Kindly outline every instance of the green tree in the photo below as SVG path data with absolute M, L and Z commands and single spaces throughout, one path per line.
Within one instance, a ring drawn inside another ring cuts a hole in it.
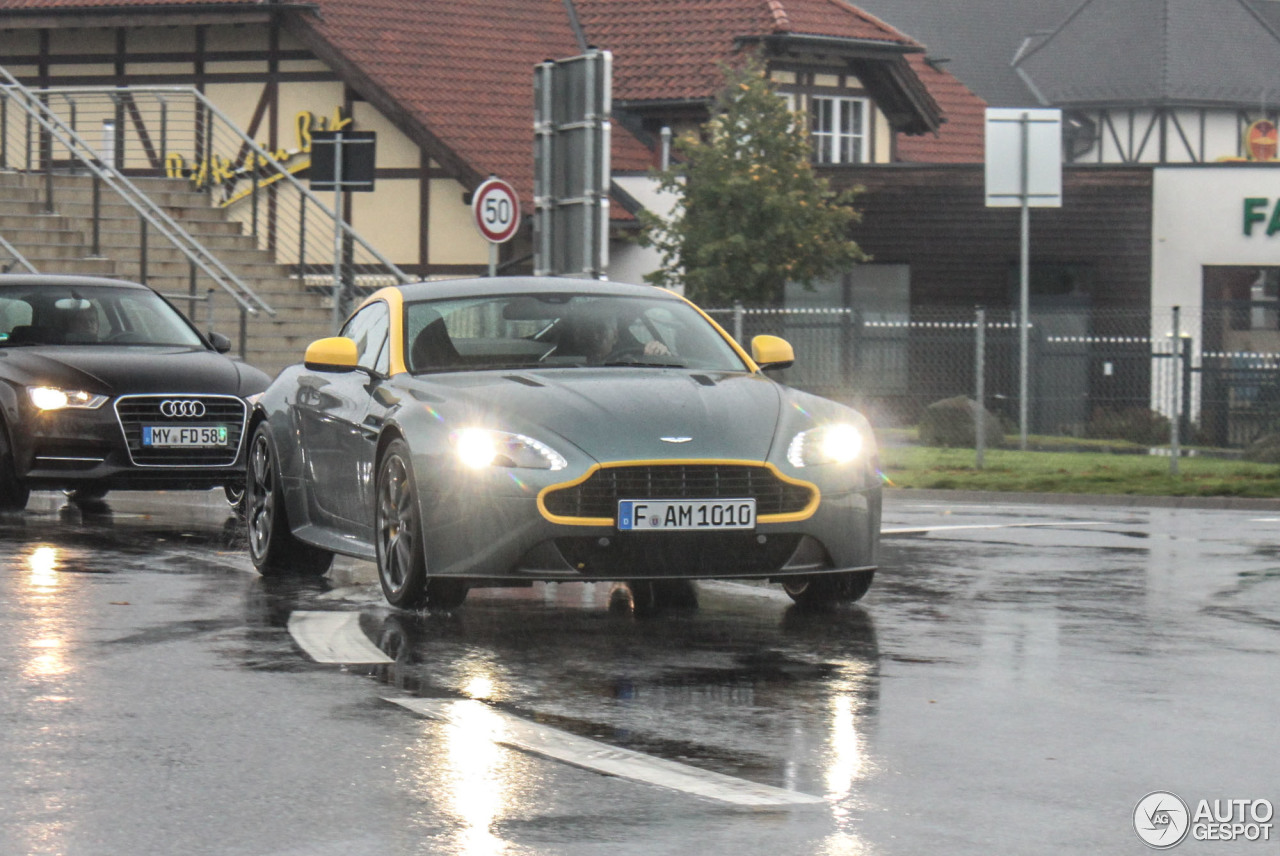
M 851 202 L 861 187 L 836 196 L 811 167 L 811 149 L 801 116 L 791 112 L 770 83 L 757 59 L 737 69 L 724 67 L 726 85 L 716 99 L 712 117 L 699 132 L 680 136 L 674 146 L 677 157 L 670 168 L 657 174 L 662 188 L 680 199 L 668 220 L 644 210 L 640 243 L 660 250 L 663 266 L 645 277 L 651 283 L 668 286 L 683 284 L 687 297 L 709 304 L 737 301 L 759 304 L 780 304 L 788 281 L 811 287 L 812 281 L 867 258 L 849 235 L 850 225 L 860 219 Z

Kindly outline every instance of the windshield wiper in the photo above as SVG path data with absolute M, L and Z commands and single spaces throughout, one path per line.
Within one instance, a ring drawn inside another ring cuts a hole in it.
M 607 367 L 624 366 L 637 366 L 659 368 L 687 368 L 687 361 L 658 360 L 652 357 L 623 357 L 604 362 L 602 365 Z

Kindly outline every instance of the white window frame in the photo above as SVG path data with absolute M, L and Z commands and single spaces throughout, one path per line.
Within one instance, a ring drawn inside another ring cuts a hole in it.
M 868 162 L 870 145 L 870 100 L 860 97 L 815 95 L 809 97 L 810 137 L 813 148 L 814 162 L 820 164 L 855 164 Z

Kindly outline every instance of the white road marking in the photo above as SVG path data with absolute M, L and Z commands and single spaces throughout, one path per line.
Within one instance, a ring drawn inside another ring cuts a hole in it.
M 475 700 L 454 700 L 403 698 L 386 698 L 390 701 L 423 716 L 475 733 L 481 729 L 493 742 L 596 772 L 642 782 L 737 805 L 758 808 L 821 804 L 824 798 L 756 783 L 613 746 L 519 718 Z
M 359 612 L 337 612 L 295 611 L 289 616 L 288 630 L 300 647 L 318 663 L 366 664 L 390 663 L 394 661 L 372 644 L 359 627 Z
M 1275 523 L 1280 522 L 1280 518 L 1276 517 L 1270 518 L 1252 518 L 1250 522 Z
M 1009 524 L 984 524 L 950 525 L 881 529 L 881 536 L 887 536 L 927 534 L 933 532 L 965 530 L 988 530 L 1022 528 L 1070 527 L 1079 526 L 1093 526 L 1114 525 L 1110 522 L 1104 521 L 1055 521 L 1050 522 L 1015 523 Z
M 784 601 L 791 604 L 792 598 L 780 589 L 767 587 L 766 585 L 722 580 L 698 580 L 697 585 L 700 590 L 707 590 L 718 591 L 728 594 L 742 596 L 757 597 L 762 599 Z

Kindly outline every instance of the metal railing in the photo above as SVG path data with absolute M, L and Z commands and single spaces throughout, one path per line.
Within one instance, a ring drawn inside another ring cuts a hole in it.
M 12 271 L 15 265 L 20 265 L 30 273 L 38 273 L 37 268 L 15 247 L 4 236 L 0 234 L 0 246 L 7 258 L 0 262 L 0 273 L 8 273 Z
M 126 87 L 72 87 L 31 91 L 78 134 L 98 137 L 98 157 L 124 175 L 180 178 L 207 196 L 210 205 L 223 209 L 278 263 L 288 265 L 305 287 L 333 293 L 335 269 L 339 272 L 341 294 L 345 300 L 381 286 L 412 279 L 352 227 L 296 176 L 309 168 L 312 130 L 333 130 L 348 123 L 339 117 L 319 117 L 304 111 L 295 118 L 292 139 L 270 151 L 251 136 L 230 117 L 194 87 Z
M 56 210 L 54 174 L 59 171 L 84 170 L 94 176 L 95 253 L 97 248 L 100 190 L 104 186 L 136 212 L 139 218 L 141 257 L 145 259 L 149 231 L 153 230 L 236 301 L 243 313 L 256 314 L 261 310 L 274 315 L 274 310 L 260 298 L 213 253 L 196 239 L 129 179 L 112 157 L 106 157 L 87 141 L 62 113 L 52 107 L 49 93 L 37 93 L 22 84 L 6 69 L 0 68 L 0 145 L 0 168 L 12 168 L 44 174 L 45 208 L 51 213 Z M 21 161 L 16 164 L 10 161 L 13 151 L 13 131 L 19 131 Z

